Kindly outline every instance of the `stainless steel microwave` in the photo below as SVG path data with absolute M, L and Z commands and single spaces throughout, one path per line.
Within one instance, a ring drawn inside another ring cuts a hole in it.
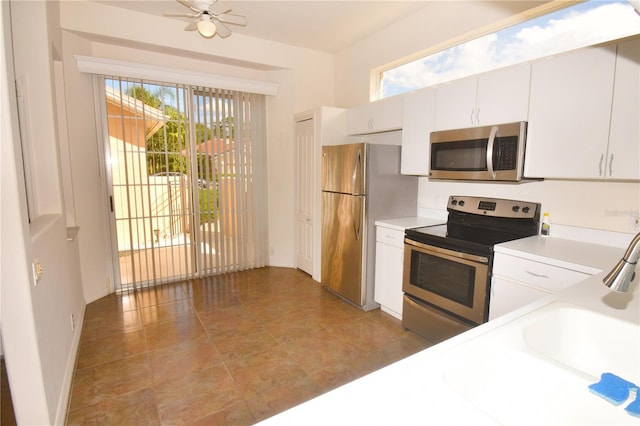
M 511 123 L 452 130 L 432 132 L 430 136 L 430 168 L 429 177 L 436 179 L 464 180 L 499 181 L 520 181 L 523 177 L 524 156 L 527 128 L 527 122 Z

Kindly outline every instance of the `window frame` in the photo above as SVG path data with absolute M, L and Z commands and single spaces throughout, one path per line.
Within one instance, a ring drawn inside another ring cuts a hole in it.
M 510 17 L 442 42 L 413 54 L 373 69 L 370 74 L 370 100 L 375 101 L 403 94 L 456 80 L 457 78 L 439 81 L 429 85 L 413 88 L 389 95 L 383 94 L 383 82 L 385 73 L 411 63 L 431 56 L 463 44 L 532 20 L 590 1 L 590 0 L 555 0 Z M 469 77 L 474 74 L 458 77 L 460 78 Z M 517 62 L 503 66 L 517 65 Z M 481 69 L 478 73 L 490 71 Z

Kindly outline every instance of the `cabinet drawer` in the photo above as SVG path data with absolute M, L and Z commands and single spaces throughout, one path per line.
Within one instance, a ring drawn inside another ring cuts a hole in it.
M 500 276 L 511 280 L 520 282 L 553 292 L 563 289 L 572 285 L 589 277 L 591 275 L 583 273 L 517 257 L 496 253 L 494 260 L 493 272 L 494 276 Z
M 404 233 L 405 232 L 384 227 L 378 226 L 376 232 L 376 241 L 384 243 L 395 247 L 402 248 L 404 247 Z

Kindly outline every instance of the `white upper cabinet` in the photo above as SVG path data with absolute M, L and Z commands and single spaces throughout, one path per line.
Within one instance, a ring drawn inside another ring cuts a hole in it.
M 402 129 L 402 96 L 393 96 L 353 108 L 346 111 L 346 131 L 347 135 L 358 135 L 397 130 Z
M 605 173 L 607 149 L 612 102 L 616 56 L 615 45 L 614 46 L 587 48 L 533 63 L 532 69 L 527 142 L 524 175 L 530 178 L 544 177 L 551 178 L 603 178 Z
M 606 177 L 617 179 L 640 179 L 640 39 L 635 39 L 619 44 L 617 51 L 611 120 L 609 138 L 608 152 L 606 164 Z
M 436 88 L 436 105 L 434 130 L 444 130 L 497 124 L 527 120 L 531 65 L 527 63 L 515 66 L 496 70 L 479 75 L 455 81 Z
M 402 150 L 401 173 L 409 175 L 420 175 L 427 176 L 429 172 L 430 140 L 430 134 L 433 129 L 435 109 L 435 89 L 431 88 L 408 94 L 404 97 L 404 101 L 402 125 Z
M 477 82 L 476 76 L 455 81 L 436 87 L 436 105 L 434 130 L 443 130 L 459 128 L 475 127 Z

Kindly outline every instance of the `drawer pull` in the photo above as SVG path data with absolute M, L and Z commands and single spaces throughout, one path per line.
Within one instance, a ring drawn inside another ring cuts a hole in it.
M 543 278 L 547 279 L 550 278 L 549 276 L 528 271 L 525 270 L 525 272 L 537 278 Z

